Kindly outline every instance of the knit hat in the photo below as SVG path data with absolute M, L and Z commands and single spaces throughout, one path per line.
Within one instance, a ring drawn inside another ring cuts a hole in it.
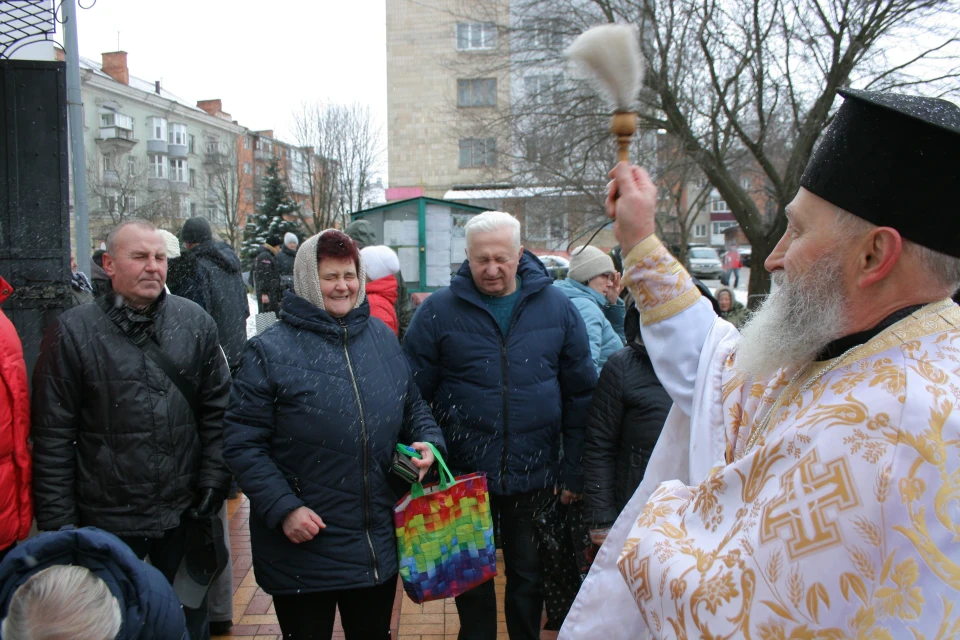
M 179 241 L 174 234 L 166 230 L 158 230 L 159 234 L 163 237 L 166 247 L 166 255 L 167 259 L 175 259 L 181 257 L 181 250 Z
M 325 310 L 320 284 L 317 255 L 317 246 L 320 236 L 335 229 L 327 229 L 308 239 L 303 243 L 296 255 L 294 266 L 294 292 L 319 308 Z M 354 308 L 359 308 L 365 299 L 365 286 L 366 278 L 362 259 L 361 261 L 358 275 L 359 285 L 357 300 Z
M 299 239 L 295 234 L 291 232 L 287 232 L 284 236 L 283 240 L 284 246 L 288 245 L 292 243 L 299 246 Z
M 367 220 L 362 219 L 349 223 L 343 231 L 355 241 L 360 250 L 367 246 L 376 244 L 376 236 L 373 225 Z
M 265 240 L 265 244 L 272 247 L 277 247 L 281 245 L 281 240 L 279 235 L 275 234 L 272 234 L 267 236 Z
M 189 219 L 185 222 L 181 231 L 181 238 L 184 243 L 198 244 L 204 241 L 212 239 L 212 232 L 208 221 L 204 217 L 198 216 Z
M 397 255 L 390 247 L 383 245 L 374 245 L 363 248 L 360 252 L 365 271 L 368 279 L 370 282 L 398 273 L 400 270 L 399 260 Z
M 576 247 L 571 254 L 570 263 L 567 278 L 577 282 L 586 282 L 599 275 L 606 273 L 616 273 L 612 258 L 594 246 L 588 245 L 584 247 Z

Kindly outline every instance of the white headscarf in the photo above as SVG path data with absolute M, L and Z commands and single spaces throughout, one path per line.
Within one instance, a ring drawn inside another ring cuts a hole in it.
M 321 235 L 336 230 L 332 229 L 326 229 L 304 241 L 297 252 L 294 268 L 294 290 L 297 295 L 305 299 L 320 309 L 325 310 L 319 279 L 317 253 L 317 244 Z M 361 259 L 358 272 L 359 288 L 355 308 L 359 308 L 365 299 L 365 271 Z

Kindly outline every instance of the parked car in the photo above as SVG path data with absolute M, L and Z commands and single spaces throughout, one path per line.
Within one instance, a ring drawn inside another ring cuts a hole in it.
M 722 263 L 717 250 L 712 247 L 703 245 L 689 245 L 687 253 L 687 261 L 691 275 L 700 279 L 719 279 L 723 271 Z
M 566 278 L 567 273 L 569 269 L 569 260 L 561 256 L 549 255 L 536 256 L 542 262 L 553 279 L 558 280 Z
M 751 264 L 752 248 L 751 246 L 743 246 L 738 248 L 738 249 L 743 267 L 750 268 Z

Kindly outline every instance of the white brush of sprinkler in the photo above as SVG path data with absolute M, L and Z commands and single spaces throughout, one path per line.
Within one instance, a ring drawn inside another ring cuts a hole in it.
M 639 45 L 638 30 L 634 25 L 619 25 L 609 24 L 591 28 L 578 36 L 566 51 L 567 57 L 582 68 L 600 96 L 606 100 L 614 110 L 610 131 L 616 136 L 618 147 L 617 162 L 629 162 L 628 150 L 631 140 L 637 129 L 638 118 L 635 106 L 644 77 L 644 65 Z

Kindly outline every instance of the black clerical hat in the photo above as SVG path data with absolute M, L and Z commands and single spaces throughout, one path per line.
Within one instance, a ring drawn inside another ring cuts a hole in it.
M 844 89 L 837 92 L 846 99 L 811 157 L 801 179 L 801 186 L 831 203 L 876 225 L 894 227 L 904 238 L 937 251 L 960 258 L 960 107 L 946 100 L 895 94 Z

